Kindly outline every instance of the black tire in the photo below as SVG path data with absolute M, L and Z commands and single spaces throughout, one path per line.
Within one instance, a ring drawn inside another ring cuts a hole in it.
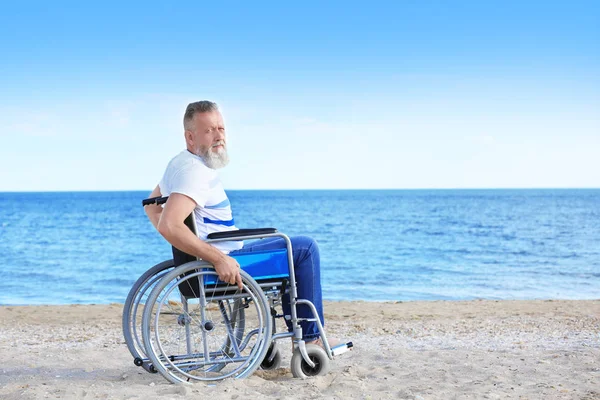
M 276 346 L 274 342 L 272 342 L 267 353 L 260 366 L 261 369 L 266 370 L 273 370 L 278 368 L 281 366 L 282 358 L 281 352 L 279 350 Z

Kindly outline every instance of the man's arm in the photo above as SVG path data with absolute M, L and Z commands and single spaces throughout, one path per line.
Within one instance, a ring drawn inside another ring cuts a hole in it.
M 146 211 L 150 219 L 158 217 L 156 227 L 159 233 L 171 244 L 178 249 L 184 252 L 200 258 L 210 263 L 214 266 L 217 273 L 222 281 L 237 285 L 242 290 L 242 283 L 239 271 L 239 265 L 235 259 L 224 254 L 217 248 L 200 240 L 184 223 L 185 218 L 192 213 L 197 204 L 190 197 L 177 193 L 172 193 L 170 196 L 163 209 L 156 214 L 155 210 Z M 160 196 L 160 190 L 158 188 L 151 194 Z
M 154 228 L 158 230 L 158 223 L 163 209 L 161 205 L 151 204 L 153 205 L 148 205 L 143 208 L 145 212 L 152 224 L 153 224 Z M 161 197 L 162 195 L 160 191 L 160 187 L 157 185 L 150 195 L 149 198 L 157 197 Z

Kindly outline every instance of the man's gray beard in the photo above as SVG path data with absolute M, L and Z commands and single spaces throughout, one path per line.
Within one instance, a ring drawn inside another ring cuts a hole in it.
M 227 152 L 225 148 L 221 149 L 216 152 L 212 151 L 212 148 L 209 148 L 206 152 L 202 153 L 200 150 L 197 155 L 201 158 L 207 167 L 213 169 L 219 169 L 225 167 L 229 162 L 229 157 Z

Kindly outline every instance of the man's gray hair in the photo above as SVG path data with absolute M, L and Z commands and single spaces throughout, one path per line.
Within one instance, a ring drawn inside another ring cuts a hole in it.
M 217 111 L 219 110 L 217 104 L 213 102 L 206 100 L 202 100 L 204 101 L 199 101 L 188 104 L 185 112 L 183 121 L 185 130 L 191 130 L 192 128 L 191 123 L 195 114 L 198 113 L 203 113 Z

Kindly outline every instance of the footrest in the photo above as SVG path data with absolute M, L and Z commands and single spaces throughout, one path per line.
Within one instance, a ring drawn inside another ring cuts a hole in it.
M 343 343 L 331 348 L 332 355 L 335 356 L 339 355 L 348 351 L 353 347 L 353 343 L 351 342 L 346 342 L 348 343 Z

